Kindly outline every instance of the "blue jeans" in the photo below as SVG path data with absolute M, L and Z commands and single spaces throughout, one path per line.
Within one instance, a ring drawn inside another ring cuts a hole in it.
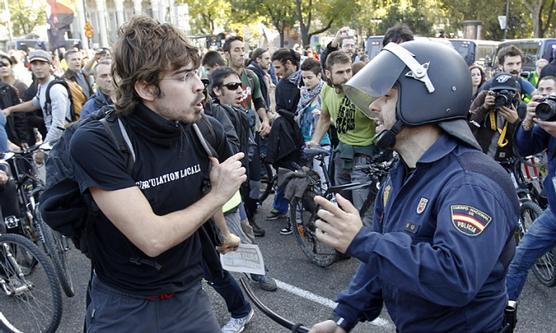
M 534 265 L 537 260 L 549 250 L 556 246 L 556 216 L 547 208 L 534 222 L 532 226 L 524 236 L 516 250 L 515 255 L 510 265 L 506 279 L 506 284 L 508 296 L 510 300 L 517 300 L 526 282 L 529 269 Z
M 223 297 L 226 303 L 228 311 L 231 315 L 232 318 L 241 318 L 247 316 L 251 310 L 251 305 L 246 300 L 239 285 L 232 275 L 227 270 L 222 270 L 222 276 L 211 276 L 206 269 L 205 271 L 205 278 L 210 285 Z
M 350 169 L 345 169 L 339 153 L 335 152 L 334 162 L 335 166 L 335 185 L 341 185 L 353 182 L 367 182 L 369 179 L 368 175 L 362 170 L 358 170 L 359 167 L 371 164 L 371 157 L 366 155 L 355 155 L 352 163 L 353 167 Z M 369 187 L 365 188 L 357 189 L 351 191 L 351 198 L 348 198 L 357 209 L 360 210 L 367 199 L 370 192 Z M 366 226 L 371 226 L 372 222 L 372 216 L 373 210 L 370 206 L 363 218 L 363 224 Z
M 289 201 L 284 197 L 284 187 L 282 186 L 283 187 L 278 187 L 274 197 L 273 205 L 273 209 L 277 210 L 279 214 L 286 214 L 288 210 Z

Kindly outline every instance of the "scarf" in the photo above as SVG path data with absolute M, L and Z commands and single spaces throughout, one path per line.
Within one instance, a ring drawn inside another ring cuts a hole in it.
M 295 113 L 298 118 L 302 112 L 320 93 L 323 86 L 324 82 L 321 80 L 317 86 L 310 90 L 305 86 L 301 87 L 300 90 L 300 99 Z

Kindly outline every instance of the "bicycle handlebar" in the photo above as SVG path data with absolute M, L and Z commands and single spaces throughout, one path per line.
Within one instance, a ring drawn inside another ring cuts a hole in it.
M 295 333 L 308 333 L 310 329 L 300 323 L 296 324 L 289 320 L 281 316 L 273 311 L 264 304 L 257 298 L 252 290 L 249 286 L 248 282 L 245 281 L 245 278 L 241 277 L 240 282 L 247 295 L 255 305 L 262 312 L 271 319 L 280 325 Z

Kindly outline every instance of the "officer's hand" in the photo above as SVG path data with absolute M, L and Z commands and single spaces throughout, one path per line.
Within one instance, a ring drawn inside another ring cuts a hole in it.
M 220 164 L 217 159 L 212 157 L 210 158 L 212 165 L 210 173 L 211 189 L 211 194 L 213 194 L 216 200 L 223 205 L 238 191 L 240 186 L 247 178 L 245 169 L 240 162 L 244 157 L 244 153 L 237 153 Z
M 240 244 L 240 238 L 234 234 L 230 233 L 228 235 L 224 236 L 224 238 L 221 245 L 216 247 L 216 248 L 220 253 L 225 254 L 232 251 L 236 251 L 238 248 Z
M 347 332 L 343 329 L 337 326 L 335 322 L 332 320 L 327 320 L 322 322 L 321 322 L 314 325 L 309 332 L 310 333 L 345 333 Z
M 337 206 L 333 203 L 320 196 L 315 196 L 315 202 L 321 206 L 317 214 L 321 220 L 316 220 L 317 233 L 317 238 L 324 243 L 334 248 L 344 254 L 356 235 L 362 227 L 362 223 L 358 209 L 353 206 L 350 202 L 339 194 L 336 194 L 336 199 L 339 206 Z
M 495 104 L 495 98 L 494 93 L 493 93 L 489 91 L 485 97 L 484 104 L 483 102 L 483 107 L 488 110 L 494 108 Z
M 514 106 L 512 105 L 511 107 L 501 106 L 498 112 L 510 123 L 513 124 L 519 120 L 519 117 L 517 112 Z
M 556 137 L 556 121 L 543 121 L 536 118 L 534 118 L 533 121 L 549 134 L 554 137 Z

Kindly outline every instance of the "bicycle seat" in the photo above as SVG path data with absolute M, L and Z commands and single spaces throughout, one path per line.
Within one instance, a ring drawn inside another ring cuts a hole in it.
M 315 148 L 305 148 L 303 151 L 303 153 L 306 158 L 313 158 L 318 155 L 326 156 L 330 155 L 330 150 L 318 147 L 317 147 Z

